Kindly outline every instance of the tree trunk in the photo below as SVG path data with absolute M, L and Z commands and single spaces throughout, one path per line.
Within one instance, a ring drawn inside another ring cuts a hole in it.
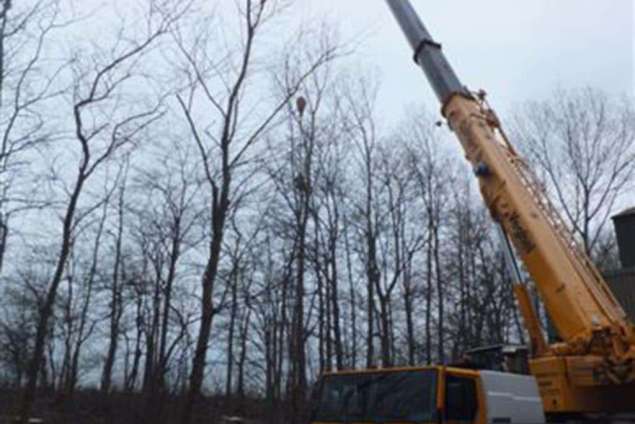
M 212 218 L 212 239 L 210 243 L 209 257 L 202 280 L 201 319 L 192 365 L 188 391 L 182 415 L 182 424 L 189 424 L 192 419 L 193 408 L 201 393 L 209 341 L 214 314 L 213 296 L 220 258 L 221 248 L 223 243 L 225 224 L 229 203 L 230 177 L 226 169 L 219 203 L 214 195 Z
M 231 297 L 231 304 L 230 319 L 228 331 L 227 353 L 226 354 L 227 359 L 225 395 L 228 399 L 232 394 L 232 382 L 234 358 L 234 336 L 238 306 L 237 297 L 237 289 L 238 279 L 237 275 L 232 276 Z
M 379 296 L 381 331 L 381 343 L 382 367 L 388 367 L 392 366 L 392 362 L 390 344 L 390 328 L 389 313 L 388 309 L 390 300 L 387 294 Z
M 19 415 L 22 424 L 28 424 L 37 387 L 37 383 L 42 363 L 45 358 L 45 350 L 50 321 L 57 296 L 58 288 L 62 280 L 71 247 L 74 218 L 80 194 L 86 178 L 84 174 L 86 162 L 84 161 L 76 180 L 64 218 L 61 247 L 57 259 L 55 271 L 49 285 L 44 302 L 40 307 L 33 353 L 27 373 L 27 381 L 19 408 Z
M 136 317 L 135 321 L 136 329 L 135 346 L 133 356 L 132 364 L 129 375 L 125 382 L 125 388 L 126 392 L 133 392 L 136 386 L 139 373 L 139 368 L 142 354 L 141 343 L 144 331 L 143 306 L 143 301 L 141 293 L 137 292 Z
M 416 343 L 414 331 L 413 308 L 413 295 L 409 273 L 407 273 L 405 277 L 404 291 L 403 295 L 404 303 L 404 307 L 406 318 L 406 329 L 408 353 L 408 365 L 414 366 L 416 362 Z
M 440 364 L 445 364 L 445 326 L 444 303 L 444 293 L 443 280 L 441 270 L 440 256 L 439 233 L 438 224 L 434 230 L 434 259 L 436 275 L 436 279 L 438 299 L 438 340 L 437 344 L 438 350 L 438 360 Z
M 355 369 L 357 364 L 357 327 L 356 320 L 357 314 L 356 295 L 356 291 L 353 276 L 351 253 L 348 230 L 347 229 L 348 225 L 346 225 L 344 231 L 346 255 L 347 273 L 349 284 L 349 303 L 351 324 L 350 328 L 351 334 L 351 339 L 350 368 Z
M 238 372 L 237 393 L 239 396 L 241 404 L 245 397 L 245 367 L 247 356 L 247 345 L 249 333 L 249 326 L 251 315 L 251 310 L 248 310 L 242 324 L 240 331 L 240 338 L 241 342 L 240 349 L 238 364 Z
M 304 198 L 299 221 L 299 241 L 296 253 L 296 266 L 295 303 L 292 323 L 291 352 L 292 356 L 291 395 L 292 419 L 292 423 L 301 423 L 305 410 L 305 402 L 307 381 L 306 378 L 306 367 L 304 323 L 304 303 L 305 289 L 304 285 L 305 269 L 306 239 L 306 232 L 308 221 L 308 210 L 309 206 L 308 199 L 308 193 L 302 196 Z
M 119 193 L 118 216 L 118 221 L 116 238 L 115 243 L 115 254 L 112 278 L 111 297 L 110 323 L 109 330 L 109 343 L 102 373 L 100 389 L 102 393 L 107 393 L 111 390 L 112 372 L 117 352 L 119 337 L 119 325 L 121 317 L 123 313 L 123 296 L 121 292 L 120 281 L 121 272 L 123 231 L 124 224 L 125 188 L 122 186 Z
M 338 291 L 338 279 L 335 248 L 332 249 L 331 264 L 331 301 L 332 306 L 331 308 L 333 316 L 333 327 L 334 333 L 336 368 L 341 371 L 344 367 L 343 352 L 343 347 L 340 322 L 340 309 Z
M 430 211 L 428 211 L 428 240 L 426 252 L 426 299 L 425 304 L 426 308 L 425 317 L 425 344 L 426 360 L 427 364 L 432 364 L 432 335 L 431 331 L 432 309 L 433 279 L 433 241 L 432 237 L 433 227 L 433 219 Z

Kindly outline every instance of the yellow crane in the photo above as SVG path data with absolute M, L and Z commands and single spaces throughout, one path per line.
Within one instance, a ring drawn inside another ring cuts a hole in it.
M 441 111 L 450 129 L 455 133 L 478 180 L 483 199 L 499 229 L 509 268 L 515 280 L 514 292 L 531 342 L 528 376 L 497 372 L 444 367 L 409 368 L 342 372 L 325 375 L 320 381 L 315 400 L 313 422 L 515 422 L 529 423 L 550 421 L 603 419 L 635 420 L 624 413 L 635 413 L 635 327 L 586 253 L 580 248 L 531 170 L 509 141 L 496 114 L 488 105 L 483 92 L 473 93 L 462 84 L 444 55 L 440 44 L 433 39 L 408 0 L 386 0 L 414 52 L 414 60 L 423 70 L 442 106 Z M 526 268 L 562 341 L 549 345 L 544 338 L 538 318 L 517 267 L 512 247 Z

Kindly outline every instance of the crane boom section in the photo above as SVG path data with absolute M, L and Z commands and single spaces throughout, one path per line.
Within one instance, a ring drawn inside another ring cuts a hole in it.
M 501 223 L 535 283 L 547 310 L 566 346 L 557 346 L 564 354 L 580 354 L 623 355 L 635 345 L 634 331 L 624 311 L 586 254 L 581 251 L 533 175 L 509 143 L 500 128 L 496 117 L 484 103 L 455 94 L 444 107 L 444 113 L 451 127 L 456 133 L 478 177 L 482 195 L 494 219 Z
M 544 190 L 525 163 L 509 142 L 495 114 L 481 97 L 472 95 L 461 83 L 444 56 L 440 44 L 434 42 L 407 0 L 386 0 L 415 52 L 415 61 L 422 67 L 443 107 L 442 111 L 450 127 L 458 136 L 467 157 L 479 179 L 481 193 L 494 219 L 501 224 L 533 280 L 549 314 L 564 342 L 550 346 L 550 353 L 560 355 L 596 355 L 617 360 L 635 360 L 635 329 L 622 308 L 589 258 L 580 248 L 555 209 L 549 201 Z

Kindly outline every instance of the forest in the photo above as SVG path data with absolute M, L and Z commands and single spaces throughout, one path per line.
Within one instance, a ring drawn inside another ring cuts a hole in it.
M 223 14 L 205 1 L 148 0 L 131 2 L 125 13 L 113 7 L 93 13 L 65 0 L 0 0 L 0 419 L 38 417 L 50 422 L 214 423 L 229 415 L 264 423 L 302 423 L 309 409 L 312 385 L 320 374 L 331 370 L 454 362 L 468 349 L 490 345 L 527 343 L 492 220 L 482 202 L 475 179 L 448 127 L 440 121 L 437 104 L 411 106 L 395 126 L 382 120 L 381 77 L 355 67 L 356 47 L 338 36 L 336 26 L 320 20 L 294 28 L 287 19 L 296 2 L 280 0 L 239 0 Z M 635 112 L 632 98 L 607 94 L 597 87 L 555 88 L 549 99 L 530 100 L 503 114 L 508 134 L 540 179 L 578 242 L 604 271 L 620 268 L 610 216 L 635 202 Z

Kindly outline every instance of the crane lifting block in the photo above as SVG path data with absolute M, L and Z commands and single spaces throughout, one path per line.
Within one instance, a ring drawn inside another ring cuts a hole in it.
M 580 413 L 597 413 L 609 410 L 613 412 L 628 412 L 632 411 L 635 394 L 635 383 L 616 385 L 607 380 L 607 365 L 602 357 L 596 356 L 574 356 L 564 357 L 550 356 L 530 360 L 530 366 L 531 374 L 535 376 L 543 402 L 543 406 L 547 414 Z

